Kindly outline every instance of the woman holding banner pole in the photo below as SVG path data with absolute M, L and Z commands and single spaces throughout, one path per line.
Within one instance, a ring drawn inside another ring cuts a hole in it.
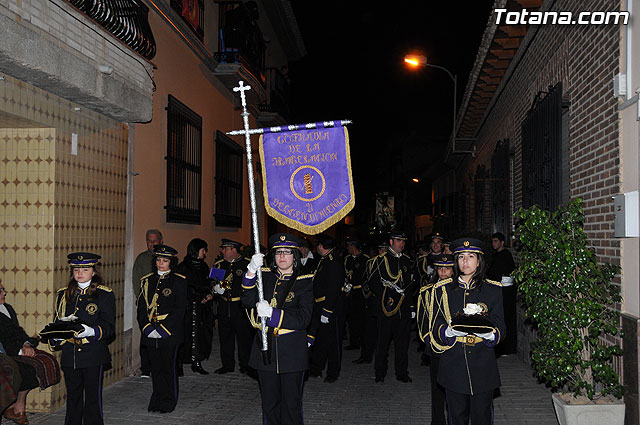
M 262 399 L 263 423 L 269 425 L 302 424 L 302 389 L 305 372 L 308 368 L 308 347 L 306 330 L 310 322 L 313 308 L 313 293 L 312 274 L 300 275 L 301 264 L 298 238 L 290 234 L 283 233 L 272 236 L 268 241 L 273 254 L 270 267 L 262 267 L 264 254 L 258 253 L 253 255 L 247 269 L 242 286 L 243 290 L 242 303 L 245 308 L 251 309 L 249 314 L 253 326 L 257 329 L 261 330 L 260 317 L 266 318 L 268 341 L 268 361 L 265 365 L 261 352 L 262 343 L 260 331 L 256 335 L 251 352 L 249 363 L 258 373 Z M 259 302 L 256 281 L 256 274 L 261 269 L 264 299 Z

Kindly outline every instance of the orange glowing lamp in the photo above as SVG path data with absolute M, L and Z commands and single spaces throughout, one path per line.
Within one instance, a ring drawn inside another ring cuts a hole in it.
M 427 62 L 427 60 L 425 56 L 421 55 L 406 55 L 404 58 L 404 62 L 413 67 L 424 66 L 426 66 Z

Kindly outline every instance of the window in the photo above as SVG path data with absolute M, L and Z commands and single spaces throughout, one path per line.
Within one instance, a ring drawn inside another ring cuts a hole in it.
M 565 164 L 564 170 L 568 170 L 568 114 L 562 114 L 568 107 L 568 103 L 562 100 L 562 84 L 558 83 L 554 86 L 550 87 L 548 92 L 541 92 L 537 94 L 532 107 L 522 124 L 522 173 L 523 177 L 522 196 L 522 206 L 528 208 L 533 205 L 538 205 L 541 209 L 554 210 L 568 197 L 568 171 L 563 172 L 563 160 Z
M 167 110 L 168 122 L 167 165 L 166 216 L 167 222 L 194 224 L 201 224 L 201 184 L 202 120 L 200 116 L 170 95 Z
M 195 33 L 202 42 L 204 39 L 204 0 L 171 0 L 170 3 L 172 8 L 176 11 Z
M 243 149 L 231 139 L 219 131 L 216 134 L 216 162 L 215 191 L 216 205 L 215 220 L 216 226 L 231 227 L 242 228 L 242 222 L 243 172 Z

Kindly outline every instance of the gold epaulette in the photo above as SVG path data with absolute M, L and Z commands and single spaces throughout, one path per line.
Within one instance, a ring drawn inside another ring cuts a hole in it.
M 438 288 L 444 286 L 449 283 L 453 281 L 453 279 L 451 278 L 446 278 L 448 279 L 441 280 L 437 282 L 434 286 L 434 288 Z
M 67 289 L 66 287 L 61 287 L 63 288 L 59 288 L 56 292 L 58 293 L 63 291 Z
M 246 260 L 248 261 L 251 261 L 251 258 L 245 257 L 242 258 Z
M 223 262 L 225 260 L 223 259 L 219 260 L 214 263 L 214 266 L 216 266 Z
M 486 279 L 485 280 L 486 282 L 496 286 L 503 287 L 502 283 L 497 281 Z
M 418 260 L 421 259 L 428 257 L 429 254 L 424 254 L 417 257 Z
M 371 258 L 367 255 L 369 254 L 362 254 L 366 259 L 370 259 Z
M 297 277 L 297 279 L 302 279 L 313 278 L 315 274 L 316 273 L 312 273 L 310 274 L 302 275 Z
M 154 272 L 147 274 L 141 277 L 141 279 L 147 278 L 148 277 L 154 274 L 152 273 Z
M 333 260 L 333 256 L 331 252 L 328 256 L 328 258 L 329 260 Z
M 402 256 L 403 256 L 410 259 L 410 258 L 407 254 L 403 253 Z
M 186 276 L 183 275 L 178 273 L 174 273 L 175 275 L 184 279 L 186 279 Z
M 104 285 L 98 285 L 97 288 L 107 292 L 112 292 L 112 288 L 109 287 Z
M 383 253 L 378 255 L 377 257 L 383 257 L 389 252 L 387 251 L 383 252 Z

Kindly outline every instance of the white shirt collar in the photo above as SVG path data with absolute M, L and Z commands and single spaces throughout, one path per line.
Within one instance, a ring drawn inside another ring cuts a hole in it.
M 11 318 L 10 314 L 8 310 L 4 304 L 0 304 L 0 313 L 4 314 L 6 317 Z
M 78 287 L 81 289 L 85 289 L 91 284 L 91 280 L 88 281 L 83 283 L 77 282 Z
M 157 274 L 161 276 L 165 276 L 166 274 L 170 273 L 171 270 L 165 271 L 163 271 L 157 270 Z

